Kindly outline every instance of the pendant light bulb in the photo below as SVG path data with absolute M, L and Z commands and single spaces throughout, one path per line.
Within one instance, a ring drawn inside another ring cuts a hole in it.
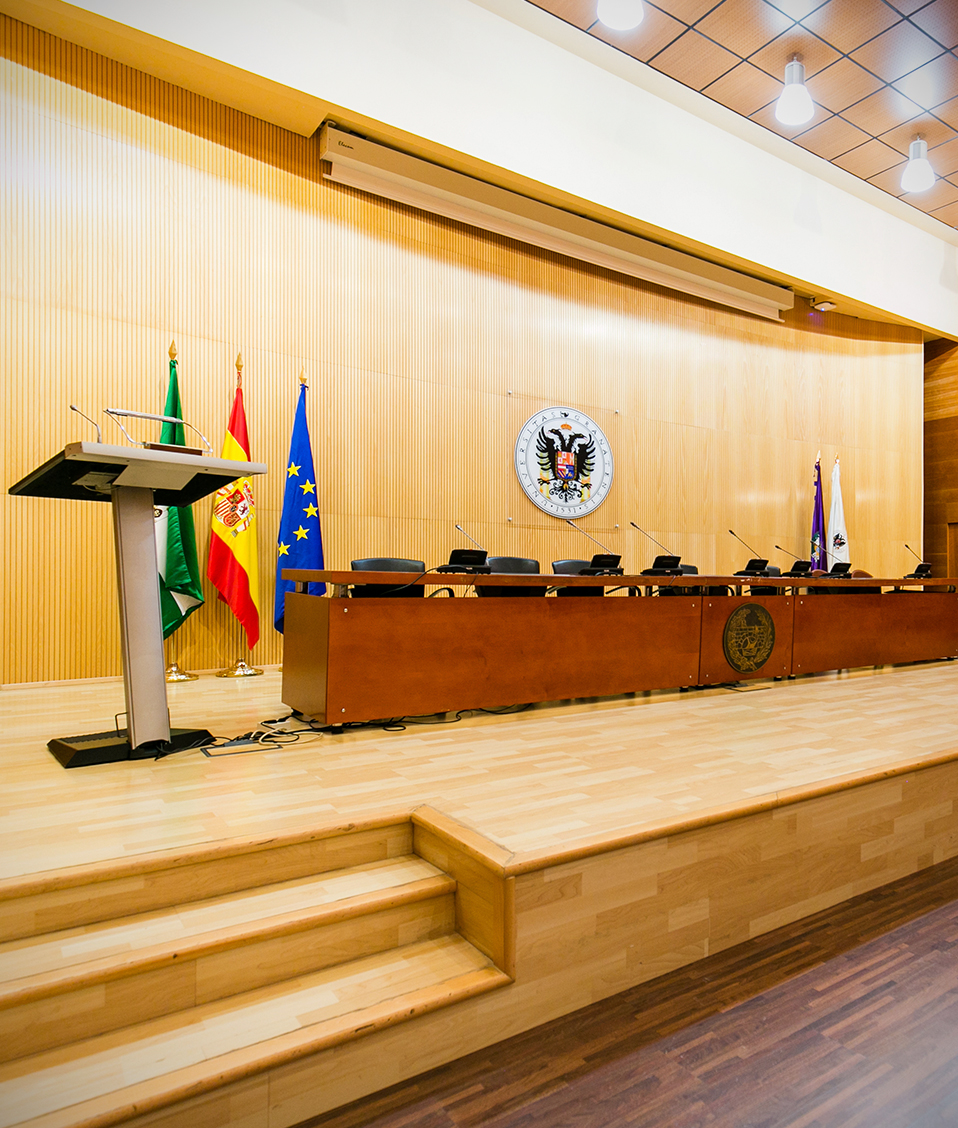
M 638 26 L 644 18 L 644 8 L 641 0 L 598 0 L 597 9 L 597 17 L 607 28 L 623 31 L 630 30 Z
M 902 174 L 901 185 L 903 193 L 917 193 L 926 191 L 932 187 L 937 179 L 932 166 L 927 157 L 927 143 L 918 137 L 910 143 L 909 152 L 909 159 Z
M 814 105 L 804 82 L 804 65 L 795 58 L 786 65 L 785 74 L 785 85 L 776 104 L 775 117 L 782 124 L 792 126 L 801 125 L 811 120 L 814 115 Z

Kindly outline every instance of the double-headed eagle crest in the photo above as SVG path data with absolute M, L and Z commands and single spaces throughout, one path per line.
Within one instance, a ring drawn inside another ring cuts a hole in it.
M 591 476 L 595 463 L 595 442 L 592 436 L 576 431 L 567 421 L 556 427 L 541 427 L 536 440 L 536 451 L 540 470 L 539 485 L 540 493 L 567 504 L 574 504 L 588 499 L 591 488 Z

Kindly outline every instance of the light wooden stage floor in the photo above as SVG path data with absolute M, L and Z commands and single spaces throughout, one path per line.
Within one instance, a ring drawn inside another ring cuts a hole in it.
M 502 847 L 516 864 L 558 859 L 594 844 L 659 835 L 812 795 L 839 781 L 856 782 L 958 756 L 958 663 L 942 663 L 846 672 L 776 683 L 544 705 L 513 715 L 469 714 L 456 724 L 410 725 L 402 732 L 361 729 L 309 738 L 294 746 L 212 758 L 193 750 L 166 758 L 64 770 L 44 748 L 47 738 L 107 729 L 124 702 L 121 681 L 1 689 L 3 787 L 0 791 L 0 878 L 18 877 L 58 868 L 253 835 L 287 832 L 430 805 Z M 284 713 L 277 670 L 259 678 L 233 681 L 208 677 L 169 687 L 173 724 L 209 727 L 216 735 L 235 736 Z

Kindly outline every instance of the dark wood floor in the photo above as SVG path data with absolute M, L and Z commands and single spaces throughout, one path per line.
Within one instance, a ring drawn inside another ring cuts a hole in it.
M 499 1044 L 310 1122 L 309 1128 L 529 1128 L 699 1128 L 927 1128 L 958 1125 L 958 859 L 893 884 Z

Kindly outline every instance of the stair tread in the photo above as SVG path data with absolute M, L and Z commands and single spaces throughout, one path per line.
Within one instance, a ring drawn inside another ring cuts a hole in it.
M 98 1036 L 81 1043 L 44 1052 L 0 1066 L 0 1128 L 42 1119 L 43 1126 L 58 1124 L 57 1110 L 69 1107 L 77 1119 L 110 1114 L 110 1109 L 160 1107 L 181 1096 L 269 1067 L 423 1011 L 510 981 L 488 958 L 456 934 L 434 940 L 422 941 Z
M 443 876 L 440 870 L 420 858 L 410 855 L 284 881 L 273 885 L 244 890 L 122 918 L 33 937 L 0 943 L 0 994 L 4 987 L 14 988 L 32 977 L 57 978 L 57 974 L 114 960 L 140 960 L 165 947 L 193 946 L 205 936 L 226 934 L 231 930 L 253 929 L 259 923 L 290 914 L 298 916 L 354 898 L 400 890 L 403 886 Z

